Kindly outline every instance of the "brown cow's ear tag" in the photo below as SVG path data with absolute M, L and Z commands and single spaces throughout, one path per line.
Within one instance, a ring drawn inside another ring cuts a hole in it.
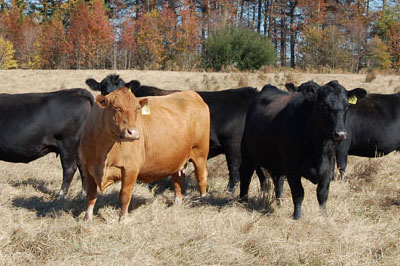
M 356 95 L 354 95 L 348 98 L 348 100 L 349 104 L 353 104 L 353 105 L 357 103 L 357 99 Z
M 142 106 L 141 111 L 142 115 L 150 115 L 150 107 L 146 104 Z

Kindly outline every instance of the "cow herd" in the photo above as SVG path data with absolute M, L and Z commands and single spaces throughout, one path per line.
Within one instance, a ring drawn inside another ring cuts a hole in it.
M 233 192 L 240 180 L 240 200 L 247 201 L 250 181 L 255 170 L 264 190 L 267 171 L 274 182 L 277 201 L 282 198 L 284 178 L 288 181 L 294 205 L 293 219 L 300 218 L 304 191 L 301 182 L 302 176 L 317 184 L 317 197 L 321 210 L 325 211 L 330 183 L 334 176 L 335 160 L 342 178 L 345 172 L 348 154 L 366 157 L 384 155 L 400 148 L 400 94 L 367 94 L 366 90 L 359 88 L 347 90 L 335 80 L 323 85 L 311 81 L 299 85 L 286 84 L 287 92 L 266 84 L 261 91 L 249 87 L 219 91 L 190 91 L 164 90 L 154 87 L 141 85 L 136 79 L 126 83 L 116 75 L 109 75 L 100 82 L 87 78 L 86 83 L 92 90 L 102 92 L 95 99 L 86 89 L 72 89 L 46 93 L 12 94 L 0 94 L 0 160 L 11 162 L 29 162 L 52 152 L 60 156 L 63 173 L 63 181 L 59 194 L 60 199 L 65 197 L 75 172 L 78 168 L 82 178 L 83 191 L 87 194 L 87 205 L 86 220 L 92 219 L 98 188 L 102 191 L 114 182 L 121 181 L 120 199 L 121 207 L 120 220 L 125 219 L 134 186 L 137 181 L 149 182 L 172 176 L 176 201 L 181 201 L 187 162 L 193 162 L 200 197 L 205 196 L 207 184 L 207 160 L 220 154 L 225 154 L 229 172 L 228 192 Z

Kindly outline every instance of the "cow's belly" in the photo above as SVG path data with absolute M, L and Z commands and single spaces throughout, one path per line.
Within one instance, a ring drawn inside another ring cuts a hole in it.
M 36 146 L 22 147 L 15 146 L 12 148 L 4 149 L 0 149 L 0 160 L 9 162 L 20 163 L 28 163 L 41 157 L 42 157 L 51 152 L 56 152 L 56 149 L 54 147 L 50 147 L 45 145 L 34 145 Z
M 181 161 L 174 164 L 171 164 L 167 166 L 163 166 L 159 165 L 159 166 L 148 167 L 140 169 L 139 175 L 138 176 L 138 180 L 139 180 L 146 183 L 159 180 L 164 178 L 170 175 L 178 172 L 182 170 L 184 170 L 185 164 L 186 166 L 187 159 L 185 160 L 181 160 Z
M 383 141 L 369 140 L 362 143 L 356 144 L 352 144 L 349 150 L 348 154 L 357 156 L 373 158 L 373 157 L 377 157 L 385 155 L 393 151 L 399 149 L 400 145 L 399 143 L 392 143 L 389 141 Z

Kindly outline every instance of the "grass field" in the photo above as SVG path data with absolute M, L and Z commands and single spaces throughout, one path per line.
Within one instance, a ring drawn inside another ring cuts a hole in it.
M 348 181 L 332 181 L 327 206 L 327 217 L 320 215 L 316 194 L 316 186 L 304 179 L 305 195 L 302 220 L 294 221 L 291 217 L 293 209 L 289 188 L 285 182 L 285 198 L 282 207 L 264 204 L 259 188 L 258 180 L 254 178 L 249 192 L 250 201 L 248 207 L 237 203 L 238 191 L 232 196 L 223 192 L 229 179 L 224 157 L 220 156 L 209 161 L 209 192 L 205 202 L 199 201 L 194 178 L 187 178 L 186 197 L 182 205 L 173 205 L 173 194 L 168 182 L 151 190 L 145 185 L 139 183 L 134 190 L 131 210 L 125 224 L 118 224 L 119 208 L 119 184 L 115 184 L 100 195 L 96 205 L 94 220 L 90 223 L 84 222 L 85 199 L 80 198 L 81 184 L 75 177 L 66 200 L 56 200 L 55 196 L 61 186 L 62 174 L 59 158 L 51 154 L 28 164 L 15 164 L 0 162 L 0 265 L 400 265 L 400 154 L 396 152 L 385 157 L 373 159 L 349 157 Z M 124 80 L 138 79 L 143 84 L 169 89 L 218 90 L 247 85 L 260 88 L 267 82 L 281 87 L 288 81 L 299 83 L 312 79 L 320 84 L 337 78 L 348 89 L 362 87 L 371 92 L 389 93 L 400 90 L 400 76 L 390 75 L 379 75 L 370 83 L 365 82 L 366 75 L 340 74 L 272 73 L 218 73 L 135 71 L 117 71 Z M 85 79 L 91 77 L 99 80 L 115 71 L 47 71 L 13 70 L 0 72 L 0 93 L 46 92 L 66 88 L 81 87 L 86 88 Z

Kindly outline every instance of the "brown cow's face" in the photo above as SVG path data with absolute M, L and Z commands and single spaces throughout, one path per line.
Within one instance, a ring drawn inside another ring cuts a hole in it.
M 106 121 L 104 126 L 114 135 L 118 138 L 124 140 L 136 140 L 140 138 L 140 134 L 136 124 L 138 113 L 140 112 L 143 105 L 147 104 L 147 98 L 143 99 L 139 101 L 125 86 L 123 88 L 116 90 L 108 95 L 107 96 L 101 95 L 97 96 L 96 101 L 100 108 L 105 109 L 105 119 Z

